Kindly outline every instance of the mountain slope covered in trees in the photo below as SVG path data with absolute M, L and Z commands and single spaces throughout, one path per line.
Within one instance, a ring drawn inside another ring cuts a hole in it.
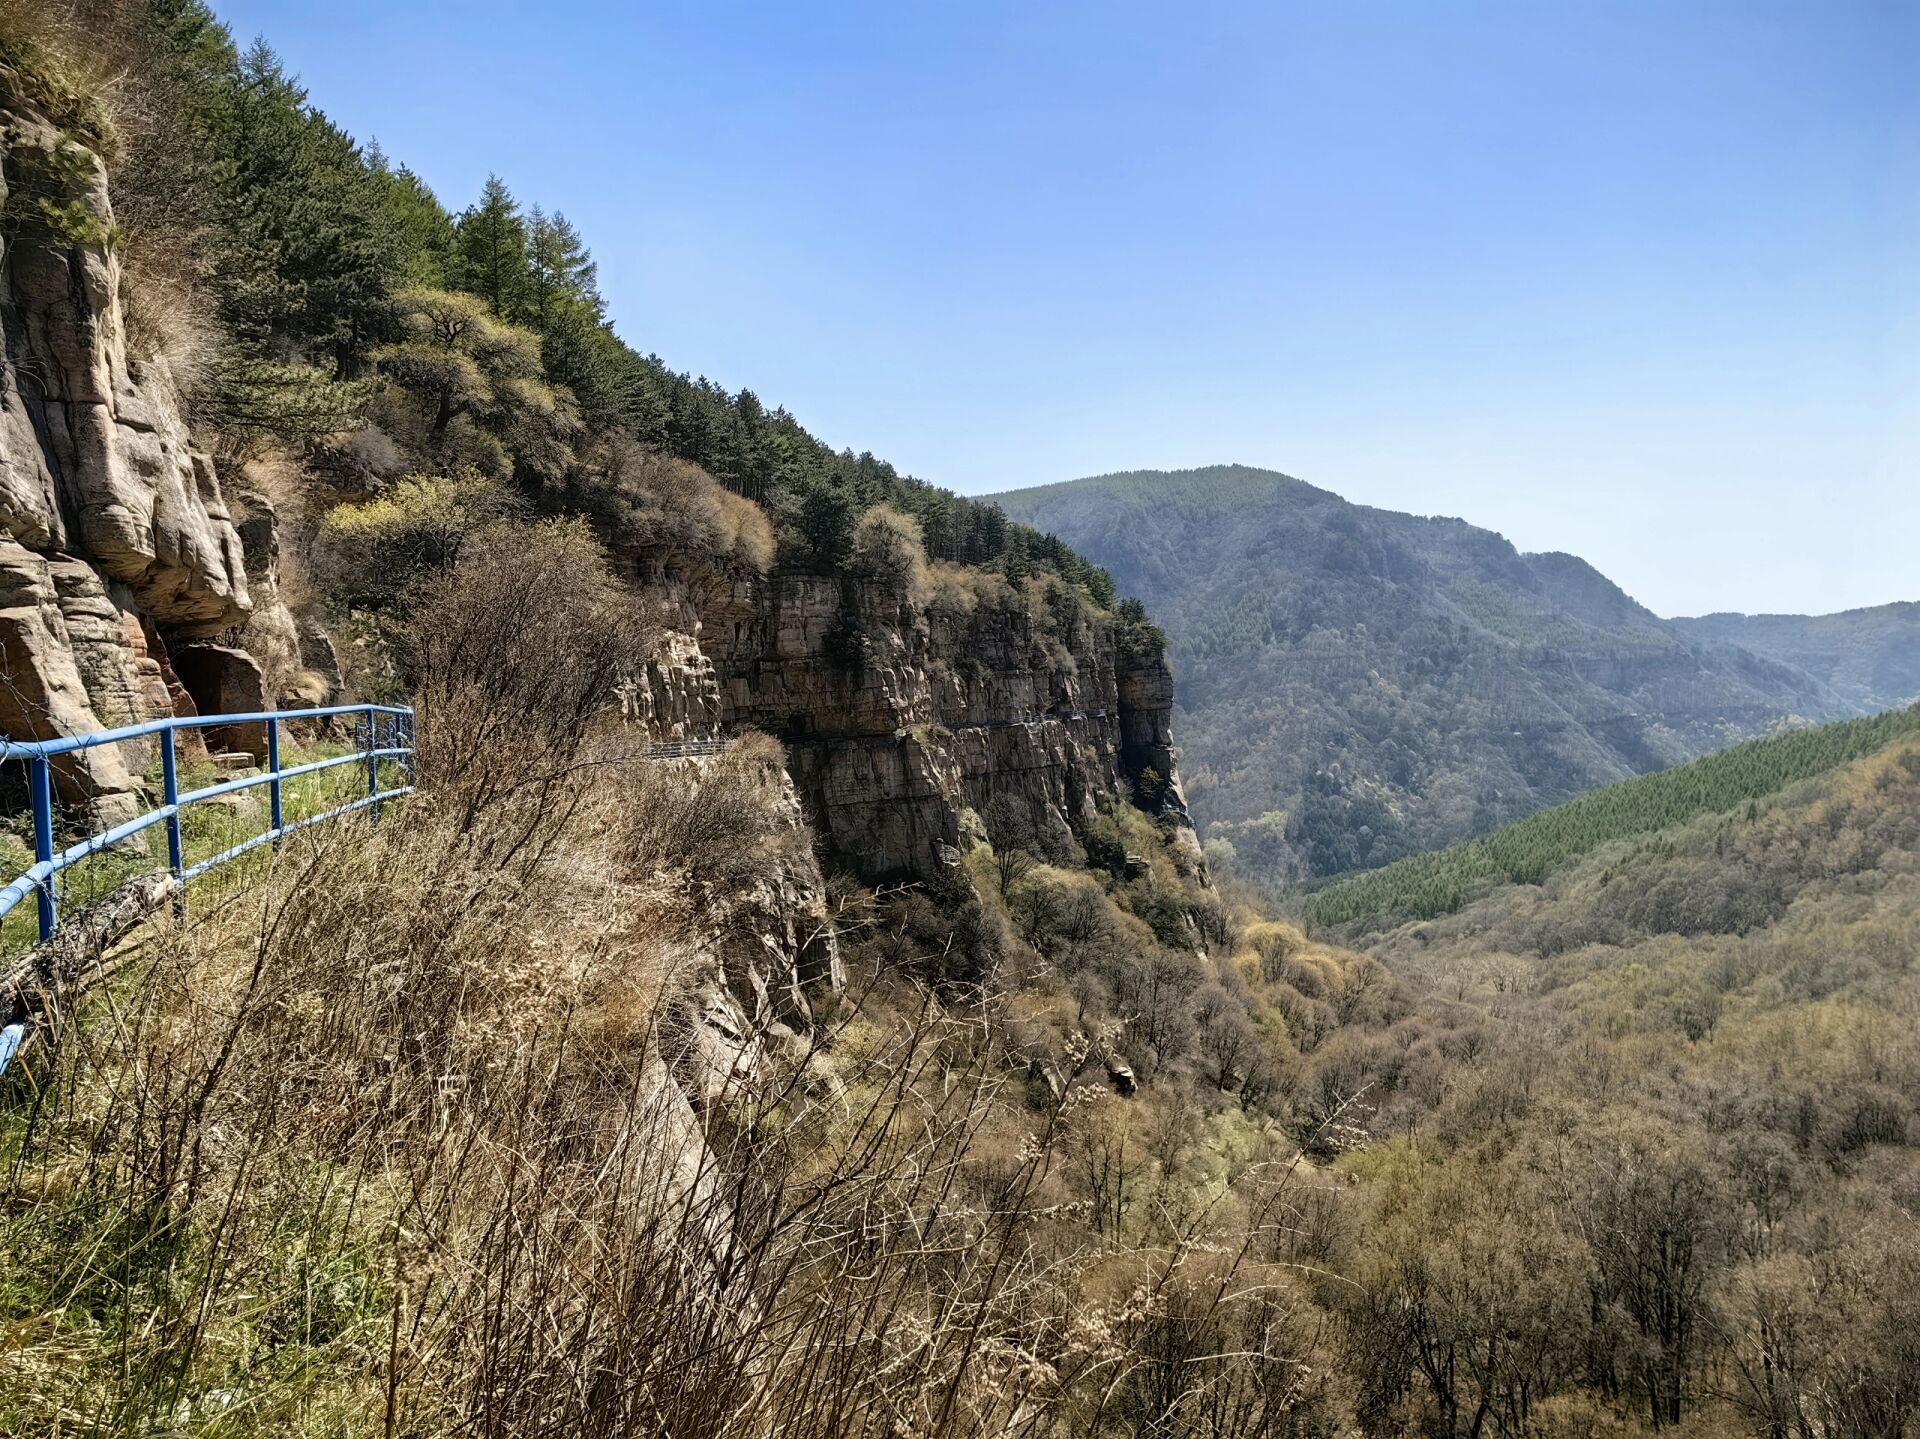
M 1471 1045 L 1441 1040 L 1456 1063 L 1418 1058 L 1424 1046 L 1354 1052 L 1352 1082 L 1384 1097 L 1367 1119 L 1376 1141 L 1353 1162 L 1391 1218 L 1365 1238 L 1366 1321 L 1398 1361 L 1380 1402 L 1439 1406 L 1439 1433 L 1465 1433 L 1470 1409 L 1546 1398 L 1555 1344 L 1570 1343 L 1593 1388 L 1536 1409 L 1539 1432 L 1607 1433 L 1615 1419 L 1585 1407 L 1594 1394 L 1632 1395 L 1643 1421 L 1681 1433 L 1912 1435 L 1920 1421 L 1920 867 L 1920 715 L 1892 725 L 1841 724 L 1810 748 L 1755 755 L 1731 775 L 1712 756 L 1691 766 L 1701 805 L 1649 804 L 1646 779 L 1612 809 L 1641 815 L 1645 827 L 1594 847 L 1566 846 L 1524 882 L 1493 882 L 1452 913 L 1411 923 L 1376 914 L 1364 947 L 1436 1014 L 1473 1015 L 1482 1028 Z M 1413 1098 L 1437 1082 L 1437 1107 Z
M 1188 793 L 1197 822 L 1245 874 L 1267 882 L 1306 880 L 1382 864 L 1480 832 L 1575 795 L 1788 724 L 1843 716 L 1861 707 L 1800 670 L 1732 648 L 1712 648 L 1646 610 L 1582 560 L 1567 554 L 1522 555 L 1500 536 L 1456 519 L 1419 517 L 1363 507 L 1277 472 L 1222 465 L 1193 471 L 1120 473 L 995 496 L 1011 516 L 1061 536 L 1146 603 L 1169 636 L 1175 661 Z
M 242 51 L 200 0 L 87 0 L 71 5 L 23 0 L 0 45 L 0 62 L 31 78 L 73 137 L 107 159 L 113 192 L 113 248 L 125 273 L 135 342 L 167 362 L 199 422 L 231 460 L 290 445 L 340 492 L 372 492 L 422 466 L 509 481 L 546 508 L 603 509 L 635 446 L 696 464 L 727 489 L 768 511 L 781 562 L 831 572 L 847 560 L 858 516 L 883 502 L 917 522 L 930 559 L 1059 573 L 1109 602 L 1108 581 L 1057 541 L 1008 524 L 999 510 L 903 475 L 875 456 L 828 449 L 784 409 L 681 373 L 623 341 L 608 316 L 586 241 L 560 211 L 522 203 L 498 176 L 461 209 L 446 205 L 413 170 L 339 129 L 263 42 Z M 71 36 L 92 65 L 130 77 L 110 105 L 91 93 L 78 69 L 33 35 Z
M 1920 700 L 1920 602 L 1902 602 L 1824 615 L 1806 615 L 1718 613 L 1673 621 L 1682 633 L 1709 645 L 1734 648 L 1791 665 L 1822 681 L 1843 699 L 1864 709 L 1896 708 Z
M 1536 885 L 1561 868 L 1611 842 L 1653 835 L 1703 816 L 1757 805 L 1791 783 L 1816 777 L 1920 732 L 1920 705 L 1903 710 L 1800 730 L 1744 743 L 1677 767 L 1602 789 L 1501 828 L 1490 835 L 1341 879 L 1307 897 L 1303 907 L 1311 922 L 1347 932 L 1377 931 L 1458 911 L 1478 893 L 1499 885 Z

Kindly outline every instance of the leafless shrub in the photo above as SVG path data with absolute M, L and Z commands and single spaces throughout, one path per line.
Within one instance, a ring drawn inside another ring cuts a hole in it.
M 458 807 L 463 830 L 518 851 L 591 789 L 590 770 L 615 758 L 594 736 L 605 733 L 608 704 L 644 646 L 644 624 L 629 593 L 614 581 L 584 523 L 556 522 L 540 526 L 501 526 L 452 569 L 423 583 L 409 617 L 401 652 L 417 688 L 420 770 L 443 803 Z M 519 818 L 515 824 L 480 825 L 483 814 L 510 803 Z
M 690 553 L 707 555 L 762 572 L 773 562 L 774 542 L 770 522 L 758 505 L 729 491 L 697 464 L 646 447 L 625 433 L 616 431 L 597 439 L 568 479 L 570 504 L 602 519 L 610 542 L 620 551 L 656 556 Z
M 1061 1208 L 1064 1137 L 1088 1086 L 1034 1111 L 985 1025 L 906 987 L 823 1040 L 816 1064 L 748 1074 L 704 1120 L 676 1090 L 658 1045 L 673 904 L 603 842 L 638 794 L 611 782 L 566 821 L 569 863 L 503 871 L 481 857 L 451 806 L 398 808 L 375 832 L 348 826 L 293 844 L 268 872 L 152 947 L 143 980 L 73 1019 L 6 1140 L 0 1242 L 18 1324 L 0 1361 L 0 1420 L 28 1433 L 77 1415 L 113 1433 L 191 1421 L 208 1433 L 259 1433 L 322 1421 L 334 1433 L 786 1435 L 1284 1433 L 1254 1420 L 1298 1366 L 1275 1337 L 1272 1289 L 1246 1266 L 1259 1218 L 1227 1249 L 1200 1244 L 1201 1222 L 1126 1261 L 1124 1290 L 1110 1307 L 1091 1302 L 1094 1254 L 1074 1251 L 1072 1208 Z M 1270 1353 L 1249 1381 L 1231 1353 L 1256 1339 Z

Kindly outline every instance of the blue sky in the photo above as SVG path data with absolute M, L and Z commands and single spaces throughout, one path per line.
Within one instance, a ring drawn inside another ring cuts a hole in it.
M 239 37 L 266 36 L 333 118 L 415 168 L 457 209 L 497 170 L 523 200 L 562 210 L 586 233 L 621 334 L 673 364 L 788 407 L 821 436 L 972 494 L 1106 471 L 1235 461 L 1278 468 L 1368 504 L 1469 518 L 1529 548 L 1579 552 L 1660 612 L 1839 609 L 1920 594 L 1920 3 L 1573 3 L 922 3 L 822 4 L 481 0 L 213 0 Z

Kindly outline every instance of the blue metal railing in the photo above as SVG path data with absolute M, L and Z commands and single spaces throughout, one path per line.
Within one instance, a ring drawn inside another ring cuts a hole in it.
M 366 808 L 377 823 L 380 802 L 413 792 L 413 710 L 408 706 L 360 705 L 172 718 L 47 741 L 0 742 L 0 760 L 25 760 L 34 822 L 34 864 L 0 891 L 0 917 L 8 913 L 31 893 L 37 896 L 40 939 L 51 938 L 60 921 L 54 879 L 61 870 L 157 825 L 165 824 L 169 870 L 180 883 L 303 827 Z M 52 759 L 63 754 L 149 736 L 159 736 L 163 797 L 161 806 L 55 852 Z M 249 723 L 266 726 L 267 767 L 263 772 L 217 783 L 182 794 L 179 790 L 174 734 L 181 729 L 229 728 Z M 191 866 L 185 865 L 181 817 L 187 805 L 262 785 L 269 786 L 269 829 Z M 350 764 L 366 765 L 367 795 L 317 814 L 286 822 L 282 788 L 288 779 Z M 282 770 L 280 763 L 281 725 L 286 721 L 336 717 L 358 717 L 355 750 Z M 401 760 L 407 783 L 384 790 L 380 788 L 380 760 Z

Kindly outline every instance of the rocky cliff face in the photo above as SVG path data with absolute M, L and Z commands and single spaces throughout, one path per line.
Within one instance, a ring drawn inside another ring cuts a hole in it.
M 0 731 L 42 739 L 186 712 L 325 702 L 339 679 L 325 634 L 291 615 L 280 596 L 276 514 L 239 468 L 226 468 L 192 442 L 172 376 L 129 343 L 105 172 L 97 155 L 37 113 L 14 73 L 0 66 L 0 327 Z M 622 692 L 628 719 L 659 738 L 707 738 L 759 729 L 782 740 L 800 807 L 835 858 L 872 881 L 949 873 L 975 835 L 1058 853 L 1104 802 L 1133 792 L 1184 817 L 1168 726 L 1173 689 L 1163 655 L 1124 650 L 1112 619 L 1054 578 L 1012 584 L 974 571 L 905 576 L 761 574 L 675 550 L 626 556 L 635 590 L 656 613 L 659 648 Z M 767 1034 L 780 1024 L 805 1029 L 803 989 L 833 968 L 831 942 L 782 924 L 760 957 L 707 956 L 703 1034 Z M 58 773 L 63 797 L 111 820 L 132 813 L 151 754 L 130 744 L 78 753 Z M 742 914 L 803 916 L 818 911 L 817 876 L 780 871 L 767 877 L 773 893 L 734 897 Z M 731 927 L 761 935 L 765 922 Z
M 811 847 L 799 798 L 787 776 L 770 764 L 755 788 L 753 802 L 771 823 L 771 841 L 758 850 L 746 881 L 721 888 L 699 879 L 691 884 L 687 912 L 668 948 L 672 980 L 664 1047 L 685 1094 L 700 1109 L 726 1102 L 743 1082 L 767 1072 L 768 1064 L 803 1061 L 816 1020 L 815 1002 L 836 995 L 844 985 L 838 937 L 828 911 L 825 881 Z M 735 755 L 723 760 L 691 759 L 674 761 L 688 785 L 708 783 L 714 766 L 741 763 Z
M 193 685 L 181 683 L 168 652 L 221 693 L 261 690 L 257 661 L 246 651 L 211 643 L 215 636 L 253 624 L 292 633 L 292 622 L 271 592 L 263 600 L 252 591 L 246 551 L 213 459 L 191 443 L 175 386 L 164 364 L 130 352 L 105 174 L 97 155 L 36 113 L 14 72 L 0 66 L 0 214 L 6 219 L 0 268 L 0 626 L 0 730 L 16 738 L 48 738 L 150 719 L 194 706 Z M 56 768 L 63 799 L 87 804 L 105 818 L 130 814 L 146 755 L 139 745 L 83 751 Z
M 632 715 L 664 737 L 695 737 L 751 727 L 779 737 L 817 832 L 839 860 L 870 881 L 933 877 L 956 866 L 965 841 L 981 834 L 1050 848 L 1081 829 L 1105 795 L 1129 792 L 1149 767 L 1171 783 L 1157 800 L 1184 814 L 1170 734 L 1172 682 L 1162 653 L 1122 655 L 1112 619 L 1046 580 L 1017 588 L 987 576 L 923 591 L 907 584 L 792 573 L 762 576 L 659 559 L 641 566 L 667 625 L 657 658 L 635 689 Z

